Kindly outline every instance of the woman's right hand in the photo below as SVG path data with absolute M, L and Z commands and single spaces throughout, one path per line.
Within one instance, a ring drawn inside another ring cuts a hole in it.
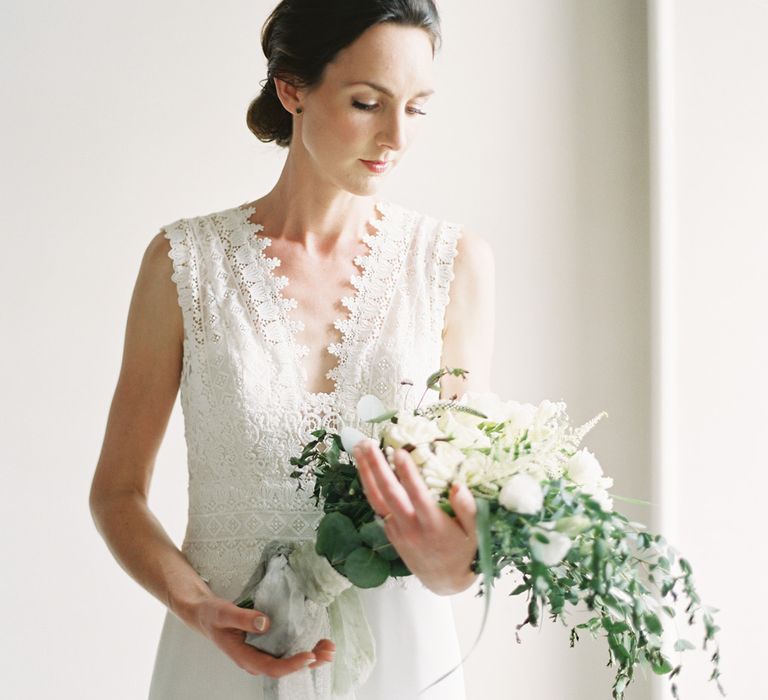
M 278 658 L 257 649 L 244 641 L 247 633 L 263 634 L 269 629 L 270 621 L 266 615 L 258 611 L 240 608 L 228 600 L 211 595 L 197 604 L 191 617 L 191 625 L 209 639 L 242 669 L 253 675 L 266 675 L 272 678 L 278 678 L 302 669 L 306 667 L 315 668 L 332 661 L 336 645 L 329 639 L 321 639 L 311 651 L 298 653 L 290 657 Z

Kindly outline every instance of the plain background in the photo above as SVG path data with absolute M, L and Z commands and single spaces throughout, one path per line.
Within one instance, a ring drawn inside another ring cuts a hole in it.
M 443 0 L 444 47 L 437 60 L 438 87 L 418 142 L 383 187 L 386 198 L 465 225 L 490 240 L 497 259 L 497 327 L 494 374 L 498 394 L 522 401 L 565 400 L 576 424 L 605 409 L 609 414 L 586 440 L 615 480 L 614 492 L 652 501 L 652 507 L 616 505 L 664 533 L 691 559 L 703 601 L 721 608 L 723 680 L 732 698 L 762 698 L 768 687 L 758 670 L 768 653 L 760 625 L 764 523 L 767 324 L 768 274 L 766 91 L 768 4 L 763 0 L 483 0 Z M 121 360 L 126 311 L 143 251 L 163 224 L 253 200 L 272 187 L 285 154 L 258 142 L 245 127 L 245 110 L 266 72 L 257 37 L 271 1 L 179 2 L 12 2 L 0 7 L 2 182 L 0 273 L 2 326 L 0 457 L 3 473 L 0 679 L 3 698 L 145 698 L 164 609 L 120 570 L 93 528 L 86 501 Z M 569 650 L 567 630 L 547 622 L 515 642 L 514 627 L 525 617 L 523 601 L 507 597 L 512 580 L 494 588 L 492 619 L 465 670 L 469 700 L 591 700 L 610 697 L 611 674 L 602 643 L 586 638 Z M 178 543 L 185 527 L 185 449 L 178 403 L 156 465 L 150 505 Z M 683 655 L 683 698 L 716 698 L 703 653 Z M 479 626 L 482 604 L 471 591 L 453 598 L 462 645 L 469 650 Z M 669 697 L 665 686 L 640 677 L 626 700 Z

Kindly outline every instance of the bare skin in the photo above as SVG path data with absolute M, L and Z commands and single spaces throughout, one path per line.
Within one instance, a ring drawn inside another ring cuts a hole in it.
M 296 298 L 299 305 L 291 314 L 306 324 L 302 341 L 311 348 L 305 360 L 309 391 L 331 391 L 333 387 L 324 374 L 337 361 L 325 348 L 339 337 L 331 322 L 347 314 L 339 299 L 354 292 L 348 278 L 359 271 L 351 260 L 368 249 L 360 239 L 372 214 L 380 177 L 371 173 L 360 160 L 399 160 L 411 142 L 431 81 L 432 48 L 423 30 L 380 24 L 368 30 L 329 65 L 319 86 L 298 90 L 276 79 L 277 92 L 286 109 L 295 115 L 300 104 L 302 116 L 294 116 L 294 135 L 284 168 L 273 190 L 255 202 L 254 219 L 274 241 L 269 253 L 282 259 L 278 272 L 291 278 L 285 294 Z M 146 505 L 155 461 L 179 389 L 184 333 L 167 241 L 161 232 L 150 241 L 143 257 L 128 312 L 122 364 L 90 493 L 90 506 L 96 525 L 121 567 L 192 629 L 206 636 L 245 672 L 274 678 L 333 661 L 334 642 L 322 639 L 313 649 L 279 660 L 244 643 L 246 632 L 266 632 L 270 621 L 258 611 L 243 610 L 215 595 L 190 565 Z M 444 331 L 443 364 L 471 369 L 469 383 L 452 377 L 442 379 L 442 396 L 489 389 L 493 338 L 493 256 L 488 243 L 465 231 L 459 242 Z M 425 507 L 414 490 L 381 481 L 377 494 L 372 485 L 385 478 L 382 462 L 372 459 L 366 473 L 366 491 L 375 509 L 401 510 L 402 523 L 389 531 L 395 545 L 424 584 L 442 595 L 466 589 L 475 579 L 469 568 L 474 554 L 473 534 L 474 502 L 464 494 L 455 499 L 458 523 L 426 531 L 432 536 L 445 537 L 440 546 L 407 526 Z M 390 96 L 360 84 L 361 80 L 385 86 Z M 350 99 L 376 105 L 364 111 L 350 105 Z

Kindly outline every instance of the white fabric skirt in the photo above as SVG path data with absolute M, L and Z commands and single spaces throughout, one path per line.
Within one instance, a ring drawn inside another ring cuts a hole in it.
M 461 667 L 421 696 L 420 691 L 456 665 L 461 658 L 450 599 L 433 593 L 416 581 L 408 580 L 408 586 L 393 585 L 359 591 L 369 624 L 373 632 L 376 645 L 376 666 L 366 682 L 356 693 L 356 700 L 465 700 L 464 678 Z M 209 640 L 186 626 L 173 613 L 167 612 L 158 647 L 149 696 L 149 700 L 209 700 L 216 697 L 225 700 L 259 700 L 263 698 L 262 677 L 252 676 L 241 669 Z M 344 663 L 337 655 L 332 664 Z

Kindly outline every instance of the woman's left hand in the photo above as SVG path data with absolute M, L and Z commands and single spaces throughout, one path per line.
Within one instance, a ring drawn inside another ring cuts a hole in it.
M 477 575 L 470 569 L 477 550 L 475 517 L 476 505 L 471 493 L 464 485 L 454 484 L 448 497 L 457 517 L 451 517 L 440 508 L 430 493 L 409 453 L 402 448 L 394 451 L 394 472 L 375 440 L 367 439 L 359 441 L 353 452 L 366 496 L 374 511 L 384 519 L 385 532 L 405 564 L 430 590 L 441 595 L 449 595 L 463 591 L 475 581 Z

